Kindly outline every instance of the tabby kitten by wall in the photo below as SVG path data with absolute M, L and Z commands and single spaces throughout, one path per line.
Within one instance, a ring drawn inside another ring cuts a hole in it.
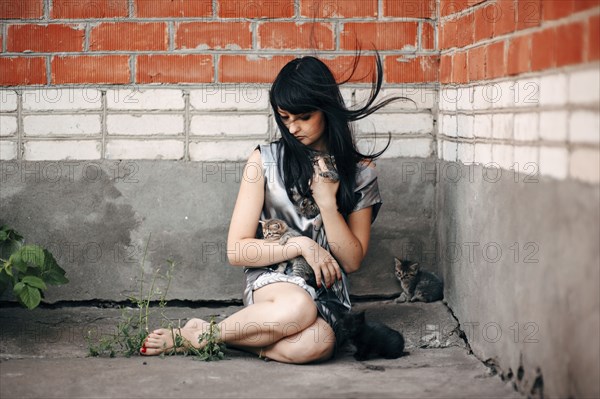
M 399 297 L 395 300 L 396 303 L 421 301 L 422 302 L 431 302 L 443 299 L 443 283 L 437 276 L 430 272 L 421 270 L 419 263 L 410 261 L 405 261 L 395 258 L 395 274 L 400 282 L 403 291 Z
M 394 330 L 382 323 L 366 321 L 364 311 L 359 313 L 352 312 L 348 313 L 342 318 L 341 328 L 343 339 L 351 342 L 357 348 L 354 357 L 357 360 L 364 360 L 375 357 L 382 357 L 388 359 L 394 359 L 405 355 L 404 348 L 405 343 L 404 338 L 400 332 Z
M 289 238 L 301 236 L 301 234 L 288 226 L 283 220 L 273 218 L 265 221 L 261 221 L 263 236 L 265 240 L 274 242 L 278 241 L 280 245 L 285 245 L 289 239 Z M 308 285 L 316 288 L 316 278 L 313 270 L 302 256 L 299 256 L 288 261 L 273 266 L 274 270 L 280 273 L 287 274 L 300 277 L 304 279 Z M 291 264 L 291 268 L 287 266 Z

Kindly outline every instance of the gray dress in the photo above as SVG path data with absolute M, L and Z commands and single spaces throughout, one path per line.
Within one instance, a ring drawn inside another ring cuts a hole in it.
M 265 220 L 275 218 L 283 220 L 293 229 L 306 236 L 311 238 L 328 251 L 330 250 L 324 225 L 323 226 L 314 219 L 321 217 L 307 218 L 299 214 L 288 197 L 277 161 L 278 142 L 273 143 L 259 146 L 265 182 L 265 196 L 261 219 Z M 244 302 L 246 306 L 253 303 L 253 291 L 271 283 L 282 282 L 294 283 L 306 290 L 315 301 L 319 314 L 337 331 L 339 317 L 351 308 L 347 277 L 342 268 L 342 281 L 336 281 L 328 290 L 324 285 L 316 290 L 305 282 L 301 277 L 278 273 L 267 267 L 261 268 L 245 268 L 245 283 Z M 374 221 L 381 205 L 381 201 L 377 181 L 377 175 L 375 169 L 359 163 L 355 191 L 358 201 L 352 212 L 373 206 L 372 221 Z

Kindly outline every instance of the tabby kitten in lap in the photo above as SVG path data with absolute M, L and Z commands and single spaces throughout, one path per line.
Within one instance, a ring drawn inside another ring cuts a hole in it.
M 421 301 L 422 302 L 431 302 L 443 299 L 443 283 L 437 276 L 428 271 L 420 270 L 420 266 L 417 262 L 405 261 L 395 258 L 395 274 L 400 282 L 403 291 L 399 297 L 395 300 L 396 303 Z
M 282 220 L 273 218 L 265 221 L 260 221 L 264 239 L 268 241 L 278 241 L 280 245 L 285 245 L 289 239 L 289 238 L 301 236 L 300 233 L 288 227 L 288 225 Z M 306 283 L 316 289 L 316 278 L 313 270 L 302 256 L 299 256 L 289 261 L 279 263 L 274 270 L 283 274 L 289 274 L 303 278 L 306 282 Z M 288 262 L 291 262 L 291 273 L 286 273 L 288 266 Z

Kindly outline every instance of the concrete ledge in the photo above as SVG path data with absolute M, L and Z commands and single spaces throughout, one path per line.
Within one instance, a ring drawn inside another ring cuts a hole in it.
M 327 363 L 301 366 L 261 361 L 256 356 L 231 349 L 227 349 L 227 360 L 207 363 L 182 356 L 159 358 L 134 356 L 130 358 L 86 358 L 85 332 L 91 329 L 110 332 L 121 315 L 118 309 L 79 308 L 39 309 L 30 312 L 19 308 L 0 308 L 0 394 L 2 398 L 24 397 L 69 398 L 103 397 L 158 398 L 174 397 L 241 398 L 371 397 L 382 398 L 422 397 L 467 398 L 521 398 L 516 392 L 467 351 L 463 341 L 451 332 L 456 330 L 457 324 L 443 303 L 421 304 L 398 304 L 388 301 L 356 304 L 355 310 L 366 310 L 368 319 L 383 322 L 405 333 L 409 355 L 393 360 L 376 359 L 362 362 L 355 361 L 348 350 Z M 239 309 L 234 306 L 213 308 L 166 308 L 165 313 L 171 319 L 217 315 L 219 319 Z M 433 324 L 441 327 L 443 344 L 437 349 L 421 348 L 432 344 L 430 331 Z

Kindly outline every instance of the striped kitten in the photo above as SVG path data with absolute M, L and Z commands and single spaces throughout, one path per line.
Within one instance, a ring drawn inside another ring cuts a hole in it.
M 443 283 L 437 276 L 430 272 L 421 270 L 419 263 L 410 261 L 405 261 L 395 258 L 395 274 L 400 282 L 403 291 L 399 297 L 395 300 L 396 303 L 421 301 L 422 302 L 431 302 L 443 299 Z
M 302 235 L 288 226 L 283 220 L 274 218 L 265 221 L 261 221 L 263 236 L 265 240 L 273 242 L 278 241 L 280 245 L 285 245 L 290 238 L 300 236 Z M 272 266 L 276 272 L 300 277 L 304 279 L 306 283 L 316 289 L 316 278 L 313 270 L 302 256 L 299 256 L 286 262 L 282 262 L 277 265 Z M 291 264 L 291 268 L 287 266 Z

